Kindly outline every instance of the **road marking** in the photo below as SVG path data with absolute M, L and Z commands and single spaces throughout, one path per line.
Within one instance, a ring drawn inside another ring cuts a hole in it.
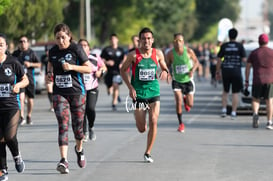
M 199 112 L 198 114 L 194 114 L 194 116 L 189 119 L 188 121 L 184 121 L 188 124 L 190 124 L 198 119 L 202 114 L 208 110 L 208 106 L 209 108 L 214 102 L 219 100 L 219 96 L 214 96 L 212 100 L 205 105 L 204 106 Z

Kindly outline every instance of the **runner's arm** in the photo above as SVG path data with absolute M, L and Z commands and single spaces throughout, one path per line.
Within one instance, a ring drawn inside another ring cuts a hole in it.
M 130 97 L 134 100 L 136 100 L 136 92 L 134 88 L 130 82 L 128 75 L 128 71 L 127 73 L 128 68 L 132 65 L 135 60 L 135 56 L 136 56 L 135 52 L 132 52 L 128 54 L 126 59 L 122 65 L 120 70 L 120 74 L 122 77 L 125 83 L 129 90 Z
M 190 77 L 192 77 L 194 73 L 199 66 L 199 61 L 193 50 L 190 48 L 188 48 L 188 50 L 190 57 L 193 62 L 193 67 L 190 72 Z

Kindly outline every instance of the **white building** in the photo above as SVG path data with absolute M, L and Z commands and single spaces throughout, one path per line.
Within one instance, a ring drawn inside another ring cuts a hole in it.
M 238 20 L 234 25 L 234 26 L 239 32 L 237 40 L 239 41 L 244 40 L 247 42 L 250 41 L 257 41 L 258 36 L 262 33 L 266 33 L 269 34 L 270 30 L 270 23 L 268 19 L 268 1 L 266 0 L 240 0 L 241 10 L 240 16 Z

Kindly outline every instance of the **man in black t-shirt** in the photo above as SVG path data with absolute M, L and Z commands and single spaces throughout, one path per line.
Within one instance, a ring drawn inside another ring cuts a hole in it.
M 24 118 L 24 108 L 25 94 L 27 97 L 27 124 L 32 124 L 31 116 L 34 104 L 35 91 L 36 81 L 34 75 L 34 68 L 40 68 L 41 64 L 37 57 L 32 49 L 29 48 L 29 44 L 28 39 L 26 36 L 21 36 L 19 42 L 19 48 L 15 51 L 14 51 L 12 55 L 18 58 L 18 59 L 23 66 L 24 68 L 25 73 L 26 73 L 29 80 L 29 84 L 25 89 L 21 89 L 20 92 L 21 113 L 21 117 L 20 124 L 22 125 L 26 123 L 25 119 Z
M 238 94 L 242 89 L 243 88 L 242 84 L 241 63 L 242 61 L 246 62 L 246 55 L 245 50 L 242 44 L 235 41 L 238 34 L 237 29 L 233 28 L 229 30 L 229 37 L 230 41 L 223 44 L 220 48 L 220 50 L 217 55 L 218 59 L 216 67 L 216 78 L 219 80 L 222 75 L 223 84 L 222 105 L 222 117 L 226 117 L 227 108 L 226 110 L 227 102 L 227 98 L 229 91 L 231 85 L 232 88 L 232 107 L 231 118 L 234 119 L 236 118 L 236 114 L 237 108 L 239 102 L 239 98 Z
M 120 69 L 121 65 L 125 58 L 125 53 L 123 49 L 124 48 L 119 47 L 118 44 L 118 38 L 116 34 L 111 34 L 110 39 L 111 45 L 106 47 L 102 50 L 101 57 L 107 67 L 107 73 L 104 78 L 107 88 L 108 94 L 113 94 L 112 101 L 112 108 L 115 112 L 116 108 L 116 105 L 118 101 L 119 97 L 119 86 L 122 82 L 122 79 L 120 75 Z

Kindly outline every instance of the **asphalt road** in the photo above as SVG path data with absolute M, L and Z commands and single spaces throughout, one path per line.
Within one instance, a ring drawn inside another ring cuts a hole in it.
M 75 154 L 73 148 L 75 144 L 71 128 L 69 134 L 69 147 L 68 156 L 70 173 L 66 175 L 59 174 L 56 170 L 56 165 L 60 159 L 57 141 L 57 123 L 54 113 L 48 111 L 49 105 L 46 94 L 37 95 L 32 119 L 34 124 L 19 127 L 18 133 L 19 145 L 26 166 L 25 173 L 17 174 L 9 150 L 8 152 L 9 180 L 46 181 L 83 181 L 87 180 L 102 181 L 180 181 L 240 181 L 273 180 L 273 159 L 272 155 L 273 147 L 272 136 L 273 132 L 265 129 L 266 121 L 264 115 L 260 119 L 260 128 L 253 129 L 250 115 L 239 115 L 236 120 L 232 120 L 228 117 L 220 119 L 220 100 L 221 87 L 214 88 L 207 82 L 196 82 L 195 107 L 188 113 L 184 113 L 183 118 L 186 128 L 184 133 L 177 132 L 178 123 L 176 115 L 173 94 L 170 86 L 161 81 L 161 110 L 158 122 L 158 135 L 152 153 L 154 164 L 143 163 L 143 155 L 146 145 L 147 133 L 141 134 L 137 132 L 132 111 L 127 112 L 125 102 L 128 92 L 124 85 L 121 86 L 122 103 L 118 104 L 118 112 L 111 112 L 111 98 L 107 96 L 105 86 L 101 84 L 99 99 L 97 105 L 97 118 L 95 124 L 95 129 L 98 140 L 85 143 L 84 147 L 87 160 L 87 168 L 81 169 L 77 166 Z

